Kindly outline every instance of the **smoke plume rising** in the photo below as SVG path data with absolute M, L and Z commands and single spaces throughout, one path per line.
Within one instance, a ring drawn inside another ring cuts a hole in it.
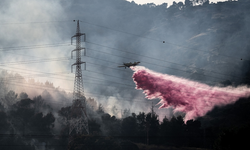
M 146 98 L 151 99 L 157 98 L 161 99 L 159 104 L 163 104 L 159 108 L 166 108 L 173 107 L 175 112 L 180 111 L 186 113 L 185 122 L 188 120 L 195 119 L 198 117 L 204 116 L 207 112 L 212 110 L 216 106 L 221 106 L 233 103 L 241 97 L 248 97 L 250 94 L 250 89 L 245 86 L 237 87 L 218 87 L 214 86 L 214 87 L 204 84 L 186 79 L 181 78 L 165 74 L 158 73 L 145 68 L 145 67 L 138 66 L 136 67 L 131 67 L 132 70 L 135 71 L 133 75 L 133 79 L 136 84 L 136 89 L 140 89 L 144 91 Z

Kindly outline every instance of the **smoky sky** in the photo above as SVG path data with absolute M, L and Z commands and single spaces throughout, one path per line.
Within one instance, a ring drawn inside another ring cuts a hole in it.
M 132 110 L 137 110 L 146 111 L 150 110 L 151 101 L 145 100 L 141 91 L 135 90 L 135 85 L 131 77 L 133 73 L 130 69 L 118 68 L 124 62 L 128 62 L 141 61 L 140 65 L 155 71 L 202 82 L 210 85 L 214 85 L 226 80 L 239 81 L 235 76 L 242 76 L 242 62 L 239 58 L 248 59 L 249 55 L 247 51 L 248 47 L 248 43 L 245 37 L 249 32 L 249 17 L 245 11 L 241 14 L 241 18 L 237 18 L 237 11 L 241 6 L 233 8 L 235 14 L 231 13 L 223 7 L 205 7 L 198 6 L 194 9 L 189 11 L 184 11 L 184 6 L 161 5 L 153 7 L 146 5 L 139 5 L 122 0 L 47 0 L 43 1 L 35 0 L 24 0 L 16 1 L 8 0 L 3 0 L 0 7 L 1 25 L 1 48 L 12 47 L 16 47 L 20 49 L 8 49 L 8 51 L 0 51 L 0 58 L 2 63 L 26 61 L 26 63 L 7 64 L 0 66 L 0 69 L 5 69 L 14 73 L 18 72 L 26 78 L 34 78 L 38 81 L 44 82 L 47 80 L 54 83 L 55 86 L 70 92 L 73 90 L 74 80 L 74 73 L 71 73 L 71 65 L 75 60 L 71 58 L 71 50 L 75 50 L 75 39 L 72 46 L 70 43 L 71 37 L 76 33 L 76 23 L 72 20 L 80 20 L 81 33 L 86 33 L 86 43 L 82 42 L 82 46 L 86 48 L 86 56 L 82 57 L 82 61 L 86 61 L 86 70 L 83 70 L 83 78 L 85 93 L 86 97 L 92 97 L 110 109 L 114 104 L 120 109 L 130 108 Z M 27 63 L 32 60 L 42 60 L 42 61 Z M 166 114 L 169 110 L 161 110 Z M 46 59 L 50 59 L 48 62 L 42 62 Z M 227 15 L 222 15 L 228 11 Z M 27 46 L 32 46 L 28 50 Z

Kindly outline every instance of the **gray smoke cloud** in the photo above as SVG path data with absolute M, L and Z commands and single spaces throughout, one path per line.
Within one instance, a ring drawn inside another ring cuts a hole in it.
M 109 0 L 105 1 L 99 0 L 73 0 L 69 1 L 63 0 L 44 1 L 34 0 L 22 0 L 18 1 L 8 0 L 3 0 L 1 3 L 1 10 L 0 15 L 2 24 L 0 34 L 1 48 L 12 47 L 25 48 L 19 46 L 42 45 L 37 48 L 6 51 L 0 51 L 1 63 L 36 60 L 50 58 L 54 58 L 56 60 L 46 62 L 4 65 L 0 67 L 14 73 L 19 72 L 26 80 L 34 77 L 36 81 L 43 82 L 48 81 L 53 83 L 55 87 L 59 87 L 67 92 L 73 92 L 74 73 L 71 73 L 70 67 L 74 60 L 67 60 L 62 61 L 61 57 L 65 57 L 70 58 L 70 53 L 75 47 L 70 45 L 70 38 L 75 34 L 76 24 L 73 20 L 80 20 L 81 32 L 86 33 L 87 37 L 87 42 L 81 45 L 87 48 L 86 55 L 82 60 L 87 62 L 87 66 L 86 71 L 83 71 L 85 95 L 93 98 L 104 105 L 108 112 L 112 113 L 112 107 L 116 106 L 118 110 L 122 110 L 130 108 L 131 112 L 150 111 L 151 101 L 146 100 L 141 91 L 136 91 L 131 77 L 133 73 L 130 69 L 117 68 L 125 62 L 141 61 L 141 65 L 158 72 L 165 73 L 203 82 L 211 85 L 215 85 L 227 79 L 238 84 L 239 79 L 232 76 L 243 76 L 242 67 L 243 63 L 240 59 L 248 59 L 249 55 L 247 51 L 249 45 L 245 38 L 249 32 L 249 18 L 247 14 L 242 14 L 240 19 L 237 16 L 237 12 L 231 13 L 225 18 L 221 12 L 225 11 L 222 6 L 215 10 L 198 6 L 189 11 L 184 11 L 185 6 L 177 5 L 165 4 L 157 6 L 147 5 L 139 5 L 122 0 Z M 172 114 L 171 110 L 156 110 L 163 116 Z M 63 46 L 50 47 L 46 44 L 63 43 Z M 55 100 L 59 102 L 66 101 L 64 98 L 58 98 L 53 94 Z M 231 57 L 223 57 L 219 54 L 230 56 Z M 41 90 L 37 95 L 42 94 L 43 90 Z M 27 94 L 32 92 L 26 89 Z M 154 105 L 158 102 L 154 100 Z M 240 49 L 238 52 L 234 49 Z

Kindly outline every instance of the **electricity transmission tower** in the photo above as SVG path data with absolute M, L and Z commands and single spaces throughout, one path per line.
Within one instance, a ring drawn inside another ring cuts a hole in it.
M 70 135 L 75 134 L 89 134 L 88 123 L 88 121 L 86 109 L 86 99 L 84 95 L 83 82 L 82 77 L 82 73 L 81 64 L 85 63 L 85 69 L 86 67 L 86 62 L 82 62 L 81 59 L 81 50 L 85 49 L 84 50 L 84 55 L 86 50 L 86 49 L 81 47 L 81 36 L 84 36 L 84 41 L 86 40 L 86 36 L 85 33 L 80 33 L 80 29 L 79 20 L 77 20 L 77 26 L 76 33 L 75 35 L 71 37 L 71 45 L 72 43 L 73 38 L 76 38 L 76 47 L 71 53 L 71 57 L 73 57 L 73 53 L 75 50 L 76 56 L 76 61 L 71 67 L 71 71 L 73 71 L 73 66 L 76 66 L 75 77 L 74 85 L 73 98 L 73 103 L 71 109 L 71 113 L 69 123 L 69 133 Z

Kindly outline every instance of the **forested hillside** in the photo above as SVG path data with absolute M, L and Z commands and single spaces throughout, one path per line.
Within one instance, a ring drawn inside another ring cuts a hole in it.
M 145 106 L 133 104 L 139 95 L 135 89 L 129 91 L 125 88 L 117 85 L 110 81 L 105 81 L 103 86 L 96 84 L 88 84 L 84 86 L 87 92 L 95 92 L 107 98 L 87 97 L 87 109 L 90 135 L 80 135 L 69 138 L 69 128 L 68 124 L 72 98 L 72 93 L 54 86 L 52 82 L 38 82 L 31 78 L 27 79 L 21 75 L 7 71 L 2 71 L 0 75 L 0 149 L 12 150 L 24 149 L 37 150 L 50 149 L 59 150 L 68 149 L 72 150 L 81 149 L 132 149 L 143 149 L 141 145 L 144 144 L 146 150 L 148 145 L 157 145 L 159 149 L 174 147 L 178 149 L 190 148 L 223 149 L 245 149 L 249 146 L 246 140 L 250 132 L 249 114 L 250 110 L 250 98 L 243 98 L 232 104 L 215 108 L 204 116 L 184 123 L 185 114 L 177 113 L 169 115 L 157 114 L 158 111 L 150 103 Z M 122 0 L 79 0 L 73 1 L 61 0 L 64 18 L 81 18 L 82 30 L 86 32 L 87 38 L 86 46 L 88 50 L 87 54 L 90 58 L 86 58 L 91 68 L 91 57 L 96 57 L 94 63 L 103 65 L 108 67 L 114 65 L 117 69 L 117 65 L 108 61 L 120 63 L 128 61 L 141 61 L 143 65 L 156 71 L 189 79 L 215 86 L 225 86 L 250 85 L 250 52 L 250 35 L 250 0 L 245 0 L 221 2 L 214 4 L 206 0 L 202 1 L 188 1 L 170 4 L 165 3 L 157 6 L 153 4 L 140 5 Z M 120 71 L 109 71 L 106 67 L 95 68 L 91 71 L 111 73 L 112 76 L 120 77 L 120 85 L 126 78 L 132 81 L 125 81 L 133 84 L 131 73 L 124 74 Z M 75 28 L 70 28 L 66 31 L 59 27 L 57 28 L 58 36 L 65 40 L 73 35 Z M 111 103 L 107 99 L 112 96 L 117 98 L 117 105 L 106 106 Z M 131 53 L 118 54 L 114 49 L 125 50 Z M 102 55 L 93 51 L 98 49 L 111 55 Z M 129 100 L 129 104 L 119 100 L 124 97 Z M 115 59 L 112 55 L 123 56 Z M 124 111 L 118 112 L 117 107 Z M 100 78 L 104 75 L 96 74 Z M 165 117 L 160 119 L 160 115 Z

